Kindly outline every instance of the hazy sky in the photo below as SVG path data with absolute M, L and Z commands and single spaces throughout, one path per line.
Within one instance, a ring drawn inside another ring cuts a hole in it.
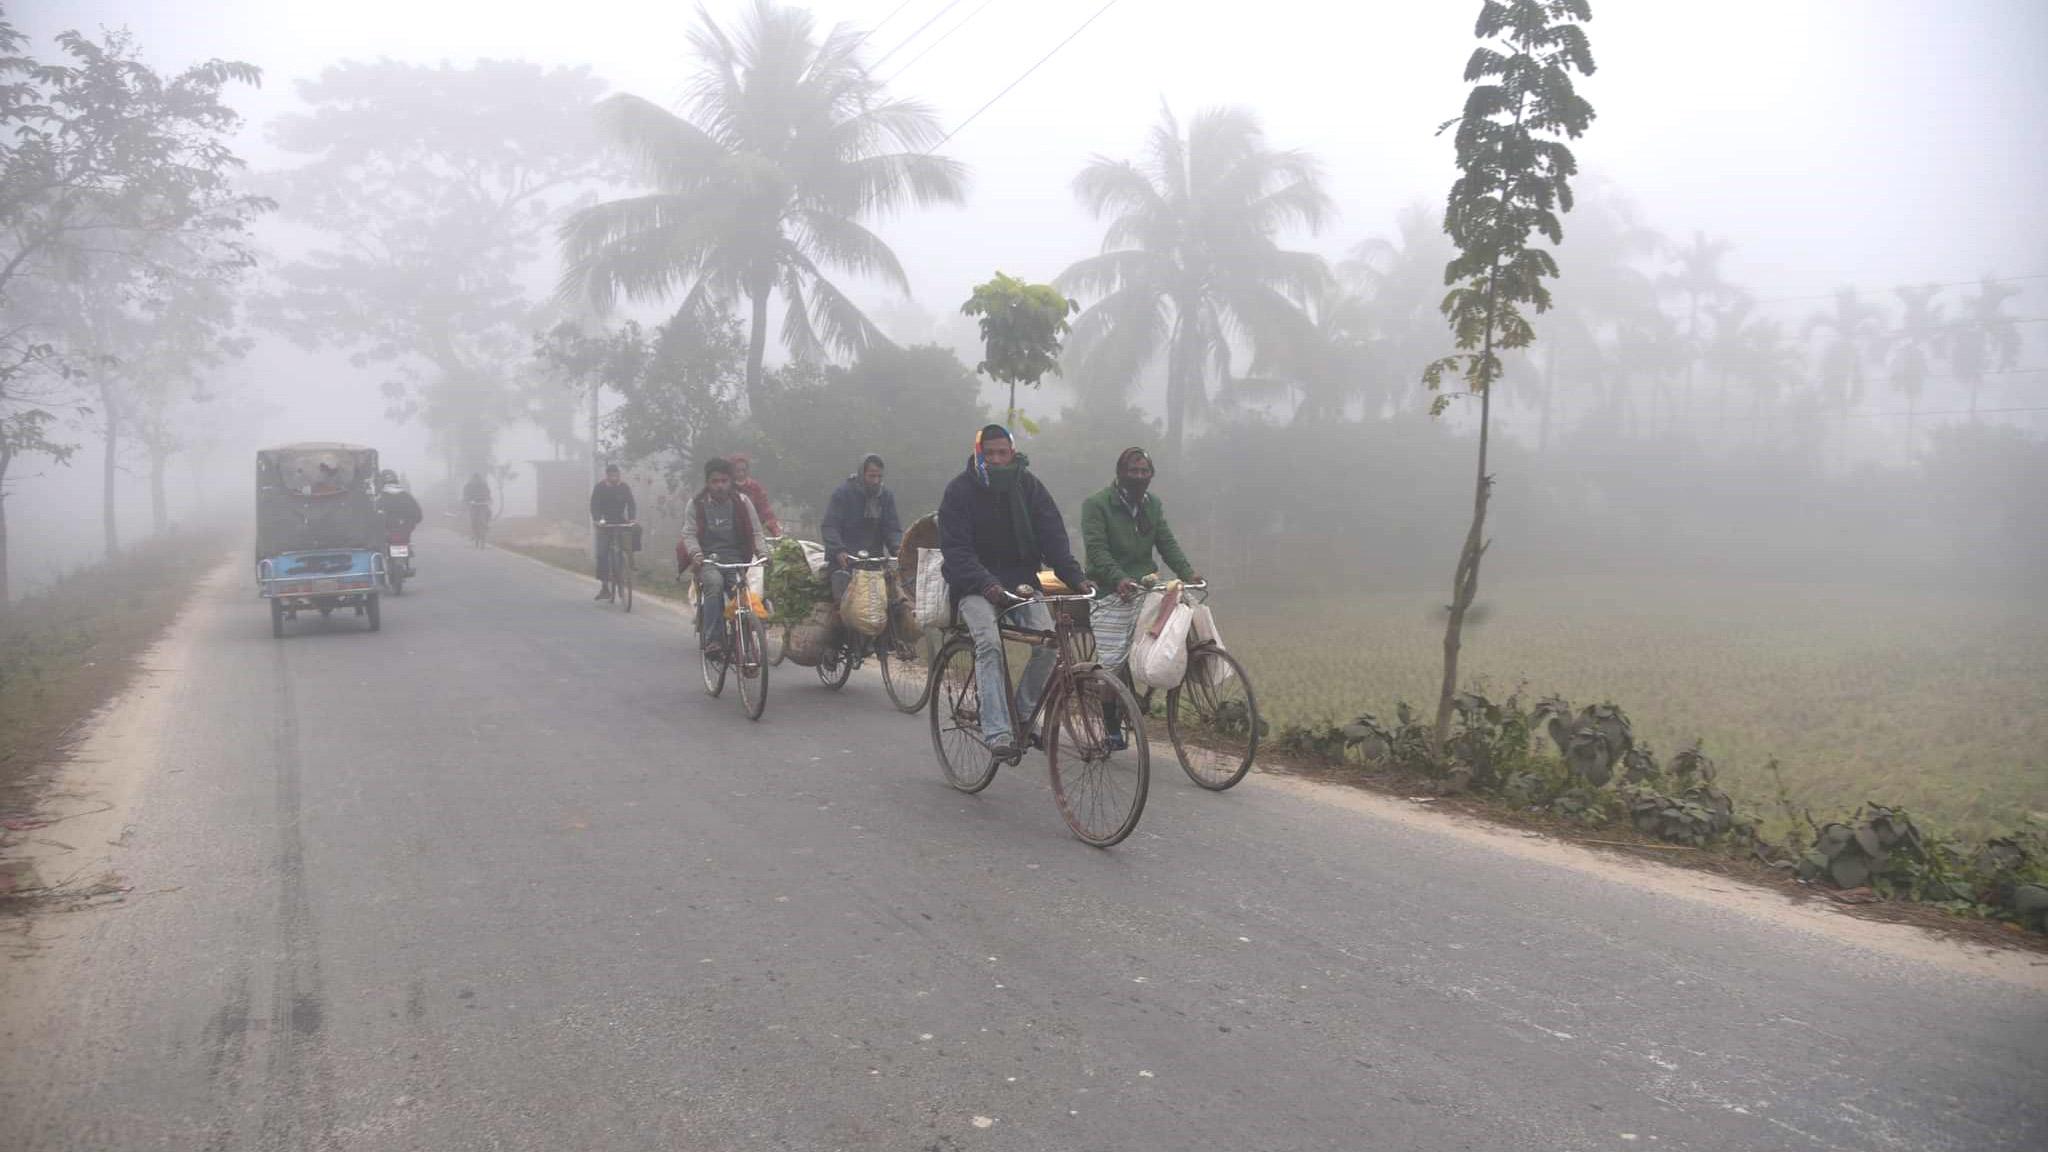
M 1777 295 L 1821 291 L 1845 281 L 1870 284 L 2048 271 L 2048 152 L 2039 145 L 2048 99 L 2048 5 L 2036 0 L 1595 0 L 1591 36 L 1600 71 L 1584 85 L 1600 116 L 1579 150 L 1585 168 L 1614 177 L 1660 228 L 1680 236 L 1700 227 L 1739 243 L 1729 270 Z M 1450 181 L 1449 142 L 1432 134 L 1458 108 L 1475 4 L 1470 0 L 1264 0 L 1119 0 L 1093 26 L 948 145 L 975 173 L 970 205 L 887 226 L 925 305 L 944 310 L 994 267 L 1045 278 L 1095 243 L 1067 184 L 1091 153 L 1132 154 L 1163 98 L 1180 110 L 1236 102 L 1259 110 L 1275 143 L 1309 148 L 1323 158 L 1343 213 L 1328 247 L 1387 229 L 1394 209 L 1409 199 L 1439 200 Z M 126 23 L 163 65 L 214 54 L 245 58 L 267 69 L 266 91 L 243 102 L 257 124 L 292 102 L 292 81 L 344 56 L 466 61 L 482 55 L 590 65 L 615 87 L 670 102 L 681 87 L 692 4 L 599 0 L 562 4 L 493 0 L 43 0 L 10 6 L 29 30 Z M 1102 6 L 1088 0 L 964 0 L 876 70 L 889 78 L 952 26 L 973 19 L 902 73 L 897 89 L 929 101 L 952 127 Z M 910 0 L 869 42 L 876 56 L 895 48 L 949 0 Z M 875 26 L 903 0 L 827 0 L 810 6 L 822 18 Z M 710 10 L 728 16 L 740 3 L 720 0 Z

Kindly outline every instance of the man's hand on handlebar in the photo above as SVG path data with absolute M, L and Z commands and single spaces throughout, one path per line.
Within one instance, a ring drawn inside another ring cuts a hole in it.
M 1123 599 L 1128 601 L 1142 591 L 1142 586 L 1136 579 L 1124 578 L 1119 581 L 1117 587 L 1117 594 Z

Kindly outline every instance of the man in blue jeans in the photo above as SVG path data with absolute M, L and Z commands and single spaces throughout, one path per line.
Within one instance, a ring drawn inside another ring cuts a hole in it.
M 1013 732 L 1002 665 L 1001 624 L 1044 631 L 1054 627 L 1049 608 L 1040 602 L 1013 609 L 1009 592 L 1022 585 L 1038 590 L 1040 569 L 1047 566 L 1068 586 L 1087 592 L 1094 589 L 1075 557 L 1057 503 L 1016 452 L 1012 437 L 1002 425 L 988 424 L 977 434 L 974 451 L 964 472 L 947 485 L 938 514 L 944 575 L 957 610 L 974 641 L 983 738 L 998 758 L 1015 759 L 1030 740 Z M 1033 649 L 1018 687 L 1018 705 L 1028 716 L 1036 707 L 1058 656 L 1049 646 Z
M 706 559 L 729 564 L 747 563 L 760 557 L 762 533 L 759 517 L 750 500 L 736 489 L 732 464 L 723 458 L 710 460 L 705 467 L 705 487 L 691 499 L 683 518 L 683 549 L 699 590 L 699 643 L 706 652 L 722 652 L 725 644 L 724 595 L 726 574 Z

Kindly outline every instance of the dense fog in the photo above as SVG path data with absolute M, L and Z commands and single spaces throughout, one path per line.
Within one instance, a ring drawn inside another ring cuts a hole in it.
M 983 349 L 959 303 L 996 271 L 1063 286 L 1081 307 L 1061 375 L 1021 394 L 1025 448 L 1070 512 L 1134 442 L 1162 458 L 1159 489 L 1199 531 L 1217 571 L 1294 586 L 1438 587 L 1451 571 L 1470 511 L 1477 404 L 1460 398 L 1432 419 L 1422 366 L 1454 350 L 1443 316 L 1446 188 L 1473 6 L 1177 3 L 815 3 L 808 35 L 840 47 L 871 102 L 914 101 L 876 124 L 871 154 L 904 153 L 928 165 L 902 188 L 834 187 L 803 242 L 818 265 L 795 323 L 784 283 L 766 292 L 761 373 L 747 371 L 754 320 L 742 275 L 711 260 L 638 268 L 634 251 L 586 246 L 582 256 L 614 267 L 578 279 L 572 221 L 688 183 L 689 149 L 662 156 L 664 113 L 703 124 L 707 19 L 743 50 L 752 4 L 519 6 L 47 0 L 6 6 L 17 58 L 77 63 L 53 37 L 72 28 L 169 77 L 216 58 L 263 70 L 215 77 L 225 117 L 192 124 L 238 157 L 205 192 L 235 229 L 162 241 L 126 269 L 85 251 L 28 260 L 1 300 L 11 341 L 58 354 L 10 382 L 5 419 L 41 410 L 43 452 L 24 444 L 4 475 L 11 596 L 174 522 L 244 533 L 252 450 L 285 440 L 341 440 L 376 445 L 431 506 L 472 470 L 500 479 L 508 517 L 536 513 L 533 460 L 590 459 L 589 387 L 600 384 L 600 450 L 649 484 L 685 483 L 694 460 L 745 447 L 801 520 L 867 450 L 884 453 L 907 506 L 930 508 L 984 417 L 1004 418 L 1005 392 L 972 376 Z M 2039 593 L 2048 567 L 2040 494 L 2048 474 L 2048 215 L 2039 211 L 2048 9 L 2019 0 L 1933 5 L 1787 5 L 1742 12 L 1717 3 L 1607 0 L 1590 26 L 1598 70 L 1579 85 L 1598 117 L 1575 149 L 1581 170 L 1534 345 L 1508 356 L 1496 391 L 1492 572 L 1874 581 Z M 1135 244 L 1119 198 L 1076 182 L 1094 164 L 1154 181 L 1202 167 L 1264 156 L 1263 195 L 1293 188 L 1298 205 L 1182 219 L 1183 242 L 1226 262 L 1259 245 L 1321 259 L 1271 292 L 1292 314 L 1224 309 L 1202 360 L 1176 379 L 1166 326 L 1149 343 L 1089 258 Z M 707 210 L 742 232 L 781 176 Z M 108 411 L 118 412 L 112 475 L 102 456 Z M 589 361 L 608 340 L 638 367 Z

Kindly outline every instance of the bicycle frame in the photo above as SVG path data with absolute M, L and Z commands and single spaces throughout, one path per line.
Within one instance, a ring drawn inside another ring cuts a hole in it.
M 998 633 L 1001 641 L 1022 643 L 1035 648 L 1053 645 L 1057 648 L 1055 664 L 1048 676 L 1046 688 L 1029 714 L 1019 721 L 1017 686 L 1009 665 L 1006 642 L 998 646 L 1012 731 L 1022 732 L 1031 728 L 1065 690 L 1065 686 L 1073 671 L 1085 666 L 1074 651 L 1073 640 L 1076 633 L 1071 616 L 1063 609 L 1051 608 L 1055 628 L 1049 632 L 1003 625 L 1002 618 L 1031 604 L 1052 605 L 1093 601 L 1096 596 L 1078 594 L 1019 596 L 1006 592 L 1014 603 L 997 612 Z

